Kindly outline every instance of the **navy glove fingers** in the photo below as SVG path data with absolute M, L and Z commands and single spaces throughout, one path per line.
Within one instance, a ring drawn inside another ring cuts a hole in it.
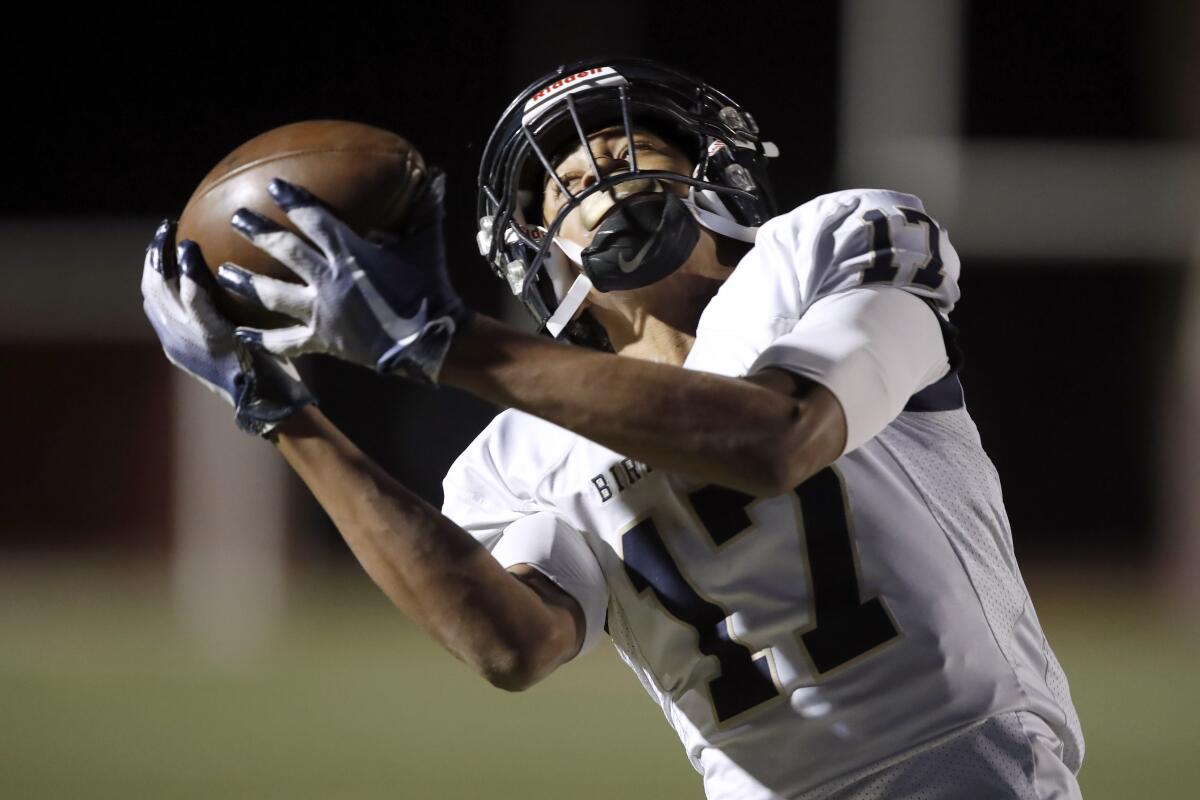
M 175 244 L 176 224 L 164 219 L 147 250 L 142 275 L 143 309 L 162 346 L 167 359 L 234 406 L 239 428 L 264 435 L 301 406 L 313 400 L 290 364 L 281 364 L 267 353 L 257 357 L 233 338 L 233 326 L 218 313 L 212 303 L 212 293 L 217 285 L 196 243 L 188 240 Z
M 194 241 L 184 240 L 178 247 L 180 269 L 182 276 L 180 283 L 180 298 L 183 306 L 192 318 L 198 321 L 206 333 L 211 336 L 223 336 L 231 333 L 232 325 L 220 315 L 213 304 L 211 293 L 216 289 L 216 283 L 203 257 L 199 247 Z
M 336 267 L 339 261 L 338 256 L 346 252 L 348 243 L 360 239 L 335 213 L 318 198 L 302 187 L 275 177 L 268 185 L 268 192 L 294 225 L 323 251 L 328 262 Z
M 169 302 L 175 290 L 174 278 L 177 274 L 174 257 L 174 224 L 169 220 L 162 220 L 145 252 L 141 285 L 141 292 L 144 299 L 156 307 Z
M 308 324 L 313 320 L 316 292 L 314 288 L 251 273 L 235 264 L 225 263 L 218 268 L 217 282 L 227 290 L 267 310 L 283 314 Z
M 232 217 L 231 224 L 234 229 L 256 247 L 266 252 L 291 270 L 303 280 L 310 284 L 319 283 L 330 271 L 325 257 L 301 238 L 263 215 L 246 208 L 239 208 Z
M 313 351 L 308 345 L 314 332 L 304 324 L 290 327 L 277 329 L 260 329 L 244 327 L 237 328 L 234 333 L 235 338 L 244 345 L 255 350 L 262 351 L 286 358 L 289 358 Z
M 205 260 L 198 244 L 192 240 L 186 239 L 177 244 L 177 254 L 180 272 L 206 291 L 215 288 L 215 282 Z
M 179 283 L 177 279 L 167 280 L 160 271 L 164 262 L 164 251 L 172 254 L 171 264 L 175 263 L 173 259 L 173 246 L 166 251 L 161 248 L 161 241 L 148 247 L 142 275 L 141 286 L 144 311 L 161 336 L 161 332 L 174 326 L 187 325 L 189 317 L 182 304 L 179 294 Z
M 383 371 L 397 370 L 435 380 L 457 323 L 464 319 L 464 308 L 446 278 L 442 237 L 444 175 L 433 167 L 414 199 L 407 233 L 381 232 L 371 239 L 361 237 L 307 189 L 277 178 L 268 185 L 269 193 L 299 233 L 293 233 L 249 210 L 240 209 L 231 222 L 242 235 L 310 281 L 308 286 L 296 286 L 247 273 L 233 265 L 224 265 L 217 275 L 221 285 L 267 309 L 290 315 L 303 323 L 288 328 L 267 330 L 244 327 L 235 331 L 236 340 L 256 352 L 286 357 L 312 352 L 328 353 L 353 363 Z
M 161 275 L 166 280 L 173 280 L 179 275 L 175 255 L 175 238 L 177 223 L 165 218 L 159 225 L 150 244 L 147 249 L 145 265 Z

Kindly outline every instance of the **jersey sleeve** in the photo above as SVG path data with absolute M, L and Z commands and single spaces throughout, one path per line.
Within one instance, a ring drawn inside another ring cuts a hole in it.
M 852 451 L 874 437 L 902 411 L 911 396 L 949 373 L 950 366 L 940 326 L 927 304 L 915 296 L 891 286 L 860 286 L 823 297 L 812 304 L 790 332 L 780 337 L 762 352 L 750 369 L 751 373 L 767 368 L 783 368 L 821 384 L 837 397 L 845 416 L 847 431 L 844 453 Z
M 771 263 L 768 268 L 781 267 L 795 282 L 798 317 L 813 303 L 835 293 L 859 286 L 892 286 L 931 301 L 939 312 L 948 316 L 959 297 L 960 262 L 945 230 L 926 212 L 919 197 L 879 188 L 839 192 L 819 197 L 782 216 L 774 218 L 763 227 L 751 255 Z
M 608 590 L 603 572 L 583 533 L 571 526 L 567 520 L 536 500 L 536 476 L 545 475 L 543 457 L 556 457 L 537 446 L 520 448 L 522 438 L 513 419 L 496 419 L 454 463 L 443 481 L 444 500 L 441 512 L 471 534 L 506 568 L 525 563 L 535 568 L 580 604 L 585 620 L 584 640 L 580 653 L 588 651 L 602 637 L 608 603 Z
M 837 397 L 847 419 L 846 453 L 871 439 L 902 411 L 910 397 L 950 372 L 946 316 L 957 302 L 960 262 L 943 228 L 927 213 L 918 197 L 887 190 L 854 190 L 823 196 L 771 221 L 750 255 L 760 260 L 759 269 L 793 278 L 794 294 L 782 289 L 796 321 L 758 355 L 749 372 L 771 367 L 787 369 L 823 385 Z
M 847 453 L 872 438 L 925 390 L 940 379 L 957 384 L 947 373 L 957 368 L 959 356 L 948 315 L 958 299 L 959 260 L 944 229 L 927 213 L 918 197 L 887 190 L 863 189 L 823 195 L 767 222 L 760 229 L 752 250 L 744 257 L 701 316 L 696 342 L 685 366 L 735 377 L 771 367 L 789 370 L 821 384 L 836 395 L 847 417 Z
M 589 651 L 602 637 L 609 598 L 606 584 L 599 564 L 582 535 L 560 516 L 548 511 L 523 517 L 506 527 L 492 551 L 492 555 L 506 568 L 520 564 L 532 566 L 574 599 L 581 607 L 585 620 L 585 631 L 580 653 Z

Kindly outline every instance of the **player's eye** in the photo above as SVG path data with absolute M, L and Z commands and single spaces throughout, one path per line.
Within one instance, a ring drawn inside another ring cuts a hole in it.
M 573 191 L 579 179 L 579 173 L 571 173 L 557 174 L 558 180 L 548 179 L 546 188 L 554 198 L 562 195 L 562 190 L 560 184 L 567 187 L 568 190 Z
M 647 150 L 653 151 L 656 149 L 654 143 L 646 140 L 641 140 L 634 138 L 634 146 L 639 152 Z M 623 160 L 628 158 L 630 149 L 628 145 L 624 145 L 618 150 L 617 158 Z

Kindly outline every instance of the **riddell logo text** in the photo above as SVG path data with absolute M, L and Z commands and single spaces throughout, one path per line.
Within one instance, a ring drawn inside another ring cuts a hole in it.
M 600 67 L 579 72 L 560 79 L 548 85 L 538 92 L 530 99 L 530 103 L 536 103 L 560 89 L 576 81 L 596 75 L 604 72 L 606 68 Z

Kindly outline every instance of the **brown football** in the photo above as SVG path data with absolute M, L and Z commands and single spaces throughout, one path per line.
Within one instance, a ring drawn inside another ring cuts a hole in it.
M 313 120 L 286 125 L 259 135 L 235 149 L 213 168 L 194 191 L 179 219 L 177 242 L 188 238 L 198 243 L 209 267 L 214 273 L 221 264 L 229 261 L 256 273 L 300 283 L 300 279 L 282 264 L 248 242 L 230 226 L 230 217 L 241 207 L 252 209 L 297 232 L 265 189 L 272 178 L 278 177 L 307 189 L 331 207 L 338 216 L 362 236 L 371 230 L 398 232 L 412 198 L 428 176 L 422 156 L 407 140 L 389 131 L 359 123 L 335 120 Z M 218 308 L 235 323 L 269 329 L 295 324 L 294 320 L 257 308 L 220 288 L 215 299 Z

